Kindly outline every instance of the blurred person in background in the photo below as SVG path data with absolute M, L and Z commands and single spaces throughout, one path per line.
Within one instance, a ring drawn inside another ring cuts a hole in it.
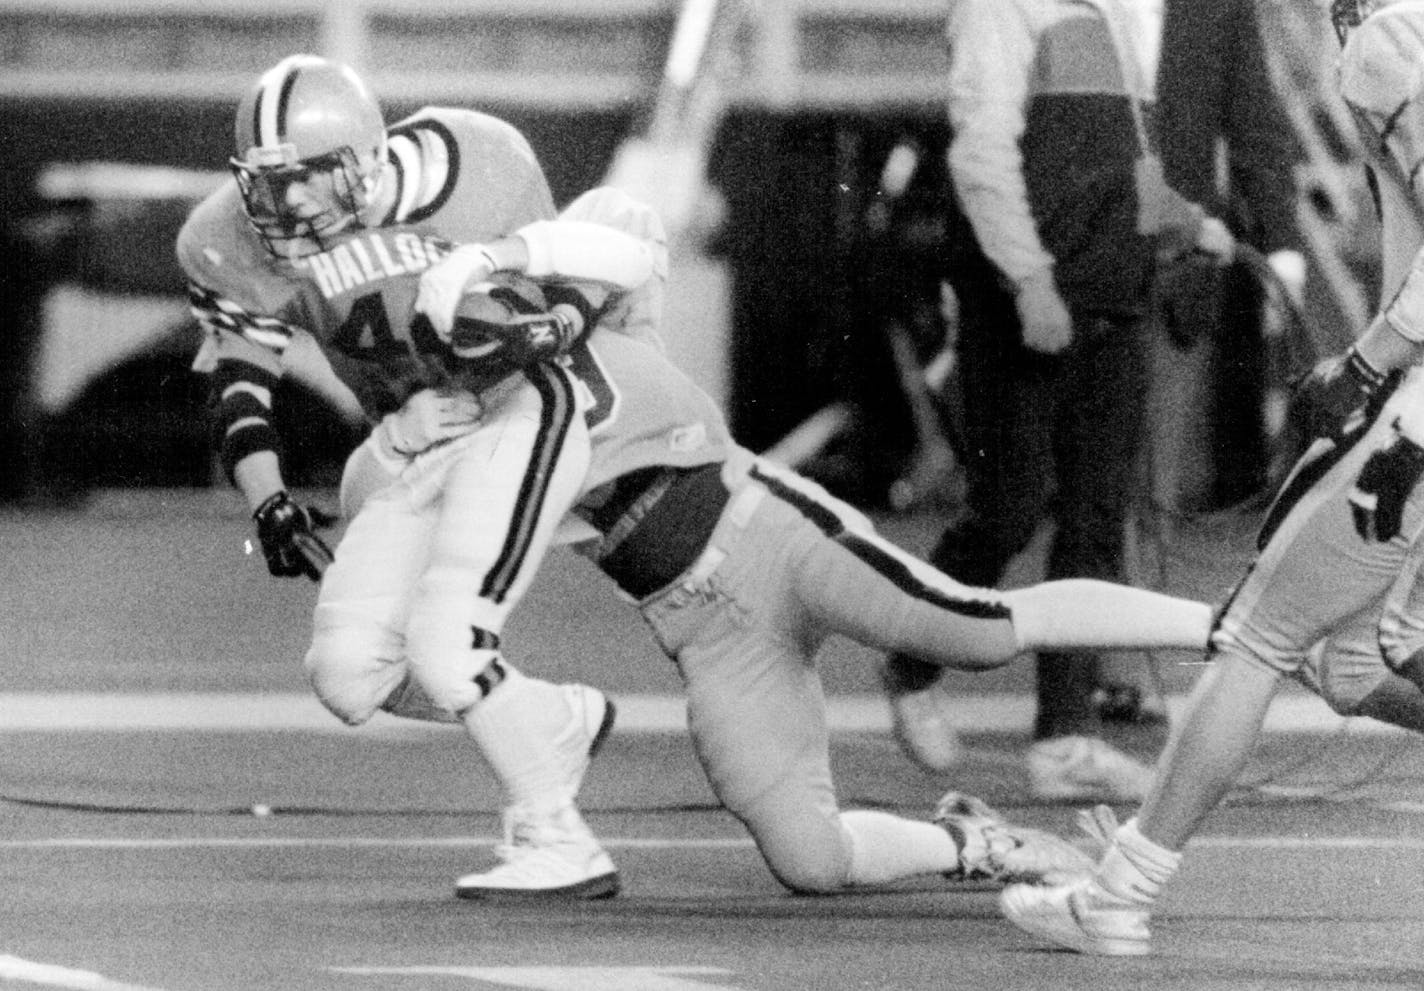
M 1272 75 L 1256 0 L 1133 0 L 1143 12 L 1144 71 L 1156 76 L 1155 127 L 1166 179 L 1174 189 L 1226 220 L 1237 241 L 1264 254 L 1279 285 L 1298 303 L 1303 299 L 1307 272 L 1297 212 L 1299 192 L 1295 171 L 1301 152 Z M 1262 414 L 1267 377 L 1265 363 L 1265 293 L 1260 278 L 1241 261 L 1222 267 L 1189 255 L 1165 265 L 1159 293 L 1162 308 L 1160 342 L 1177 348 L 1156 359 L 1163 365 L 1182 365 L 1181 353 L 1200 341 L 1208 350 L 1207 464 L 1197 465 L 1200 482 L 1181 478 L 1176 496 L 1189 508 L 1216 508 L 1237 503 L 1261 492 L 1269 459 Z M 1160 33 L 1160 59 L 1153 57 L 1152 39 Z M 1162 433 L 1181 433 L 1182 424 L 1167 423 Z M 1173 460 L 1189 456 L 1179 450 Z
M 1130 0 L 1139 13 L 1136 47 L 1147 79 L 1156 79 L 1155 130 L 1166 179 L 1175 190 L 1226 220 L 1236 240 L 1263 254 L 1287 306 L 1303 303 L 1307 271 L 1297 213 L 1299 147 L 1271 71 L 1256 0 Z M 1261 494 L 1272 459 L 1267 442 L 1267 336 L 1279 332 L 1259 274 L 1240 259 L 1224 267 L 1198 255 L 1186 255 L 1164 265 L 1158 279 L 1151 338 L 1149 471 L 1153 497 L 1166 511 L 1216 509 L 1237 504 Z M 1159 689 L 1137 658 L 1105 657 L 1099 706 L 1106 720 L 1157 723 L 1166 718 Z
M 941 394 L 947 363 L 953 360 L 953 310 L 947 314 L 943 266 L 945 222 L 949 192 L 940 128 L 906 128 L 866 140 L 866 166 L 878 164 L 877 174 L 847 253 L 847 334 L 837 338 L 835 380 L 841 398 L 830 408 L 845 412 L 840 431 L 821 451 L 795 464 L 798 471 L 860 508 L 905 512 L 925 508 L 947 509 L 957 504 L 958 456 L 954 448 L 952 405 Z
M 1220 262 L 1230 258 L 1234 242 L 1223 224 L 1167 187 L 1150 146 L 1144 103 L 1149 90 L 1136 52 L 1132 13 L 1115 2 L 1095 5 L 1052 0 L 955 0 L 948 21 L 951 212 L 946 269 L 959 303 L 957 380 L 963 407 L 966 509 L 944 532 L 930 559 L 942 571 L 969 585 L 994 587 L 1045 520 L 1055 524 L 1046 577 L 1123 578 L 1125 521 L 1145 419 L 1147 314 L 1157 258 L 1198 250 Z M 1140 799 L 1151 777 L 1146 765 L 1105 742 L 1093 697 L 1099 678 L 1095 652 L 1041 654 L 1036 667 L 1037 716 L 1027 757 L 1030 792 L 1047 800 Z M 884 670 L 898 734 L 908 753 L 931 770 L 945 770 L 957 751 L 936 669 L 896 654 Z
M 215 429 L 222 465 L 252 510 L 257 536 L 272 575 L 318 578 L 332 555 L 317 531 L 319 518 L 288 495 L 273 400 L 284 380 L 298 382 L 331 403 L 358 431 L 393 415 L 382 435 L 403 452 L 438 446 L 471 429 L 480 416 L 477 403 L 432 392 L 419 360 L 395 339 L 378 293 L 357 293 L 341 311 L 309 307 L 306 289 L 316 277 L 333 286 L 359 286 L 392 270 L 423 272 L 443 257 L 442 250 L 412 235 L 393 255 L 373 255 L 358 245 L 336 257 L 321 253 L 336 234 L 401 224 L 440 230 L 474 246 L 442 268 L 444 289 L 475 274 L 494 250 L 528 251 L 530 238 L 543 240 L 546 261 L 558 239 L 546 222 L 556 213 L 545 177 L 527 140 L 508 123 L 469 109 L 430 106 L 388 128 L 369 88 L 349 67 L 312 55 L 294 55 L 264 72 L 236 109 L 233 176 L 194 209 L 177 237 L 177 256 L 189 279 L 190 302 L 205 335 L 193 367 L 211 376 Z M 552 685 L 503 662 L 482 684 L 488 697 L 460 716 L 438 712 L 394 664 L 370 705 L 409 718 L 462 722 L 505 789 L 510 842 L 501 848 L 506 862 L 486 880 L 492 893 L 588 897 L 616 891 L 617 871 L 572 804 L 592 752 L 610 729 L 615 709 L 602 693 L 585 685 Z M 349 710 L 329 694 L 322 701 L 350 723 L 372 715 Z M 636 265 L 650 264 L 639 245 L 626 238 Z M 343 478 L 343 494 L 355 498 L 350 490 L 369 480 Z M 619 258 L 617 245 L 602 250 L 611 264 Z
M 1006 889 L 1000 902 L 1009 921 L 1050 942 L 1085 953 L 1134 956 L 1151 952 L 1151 915 L 1162 891 L 1180 870 L 1185 845 L 1235 782 L 1254 747 L 1269 705 L 1285 678 L 1296 679 L 1321 695 L 1337 711 L 1424 732 L 1424 442 L 1424 196 L 1417 183 L 1424 164 L 1424 1 L 1404 0 L 1384 5 L 1337 0 L 1331 11 L 1344 44 L 1339 73 L 1340 93 L 1358 122 L 1380 208 L 1383 274 L 1381 311 L 1347 351 L 1320 362 L 1292 396 L 1292 412 L 1313 440 L 1276 497 L 1261 531 L 1258 556 L 1226 604 L 1206 655 L 1210 662 L 1160 763 L 1150 793 L 1135 815 L 1121 826 L 1098 813 L 1106 850 L 1089 877 L 1053 886 Z

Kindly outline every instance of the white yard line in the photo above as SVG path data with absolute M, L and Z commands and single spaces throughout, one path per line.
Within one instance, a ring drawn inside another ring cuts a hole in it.
M 0 955 L 0 982 L 21 982 L 26 984 L 69 989 L 73 991 L 158 991 L 151 988 L 114 981 L 94 972 L 32 961 L 10 955 Z
M 736 975 L 726 968 L 690 966 L 536 966 L 530 967 L 428 966 L 394 967 L 329 967 L 330 972 L 365 977 L 394 977 L 437 976 L 531 991 L 740 991 L 745 985 L 727 982 Z
M 295 731 L 389 738 L 453 731 L 451 726 L 405 721 L 380 712 L 368 725 L 352 730 L 325 711 L 312 695 L 301 693 L 14 693 L 0 693 L 0 733 L 59 731 L 102 732 L 270 732 Z M 951 700 L 951 722 L 963 732 L 1027 733 L 1033 722 L 1035 702 L 1028 694 L 962 695 Z M 1352 733 L 1391 734 L 1406 732 L 1368 719 L 1346 719 L 1331 712 L 1320 699 L 1309 695 L 1287 695 L 1275 700 L 1265 726 L 1267 732 L 1335 733 L 1343 728 Z M 614 693 L 619 712 L 615 732 L 622 734 L 681 733 L 685 728 L 685 704 L 681 696 Z M 827 703 L 832 732 L 889 733 L 890 713 L 882 695 L 866 694 L 831 696 Z M 1180 714 L 1186 697 L 1169 698 L 1169 711 Z
M 0 851 L 36 851 L 57 849 L 111 851 L 238 849 L 476 849 L 492 847 L 503 841 L 493 836 L 398 837 L 344 836 L 324 837 L 64 837 L 0 840 Z M 1370 850 L 1402 852 L 1424 851 L 1424 838 L 1343 836 L 1321 837 L 1261 836 L 1248 837 L 1219 835 L 1194 838 L 1191 847 L 1216 850 L 1277 850 L 1329 852 L 1333 851 Z M 690 850 L 705 851 L 753 849 L 750 838 L 657 838 L 600 836 L 601 845 L 613 849 L 636 850 Z

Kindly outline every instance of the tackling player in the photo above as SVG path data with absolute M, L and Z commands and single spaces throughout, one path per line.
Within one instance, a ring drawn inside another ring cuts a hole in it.
M 567 306 L 576 325 L 598 325 L 558 360 L 511 360 L 524 370 L 482 390 L 483 417 L 476 429 L 442 447 L 395 460 L 375 437 L 352 457 L 395 479 L 372 493 L 351 523 L 322 585 L 309 664 L 317 671 L 362 649 L 380 660 L 381 628 L 405 635 L 409 671 L 441 710 L 480 712 L 481 679 L 500 665 L 503 629 L 567 513 L 571 539 L 631 599 L 684 678 L 693 743 L 716 795 L 748 828 L 775 877 L 797 892 L 832 892 L 922 875 L 1035 877 L 1086 867 L 1085 857 L 1060 840 L 1009 826 L 975 800 L 946 795 L 933 822 L 918 822 L 874 810 L 839 811 L 830 773 L 826 711 L 813 656 L 831 632 L 955 668 L 989 669 L 1040 647 L 1096 648 L 1203 647 L 1212 622 L 1209 606 L 1091 579 L 1063 581 L 1007 592 L 964 587 L 881 539 L 866 518 L 816 485 L 758 459 L 733 441 L 718 408 L 652 344 L 608 328 L 603 291 L 594 286 L 581 304 L 569 284 L 508 282 L 471 291 L 452 311 L 425 311 L 461 373 L 480 380 L 508 350 L 506 325 L 552 320 Z M 486 896 L 495 870 L 457 881 L 462 897 Z
M 190 303 L 206 334 L 193 367 L 211 375 L 222 464 L 252 508 L 259 539 L 272 574 L 318 576 L 331 557 L 307 510 L 289 497 L 281 473 L 279 436 L 273 422 L 273 393 L 284 376 L 304 383 L 361 428 L 385 416 L 381 437 L 404 453 L 426 449 L 468 430 L 479 418 L 479 404 L 470 396 L 429 390 L 443 380 L 401 322 L 392 326 L 378 286 L 393 274 L 418 278 L 436 268 L 432 291 L 437 293 L 498 263 L 556 272 L 565 243 L 594 238 L 597 248 L 581 252 L 607 267 L 632 266 L 634 282 L 644 279 L 651 262 L 644 245 L 603 227 L 550 225 L 555 208 L 544 176 L 527 141 L 511 125 L 475 111 L 431 106 L 388 128 L 372 93 L 350 68 L 318 57 L 297 54 L 273 66 L 240 100 L 232 178 L 196 207 L 179 234 L 176 253 L 190 280 Z M 505 662 L 485 683 L 490 695 L 479 717 L 463 720 L 501 780 L 510 805 L 559 811 L 568 833 L 584 839 L 575 852 L 538 830 L 525 831 L 520 849 L 541 866 L 519 877 L 517 887 L 528 894 L 605 893 L 618 882 L 612 865 L 571 806 L 590 755 L 611 726 L 614 709 L 600 691 L 581 685 L 557 686 L 523 675 Z M 354 723 L 380 708 L 410 718 L 455 718 L 438 710 L 394 667 L 361 714 L 324 697 L 337 714 Z M 358 504 L 374 479 L 346 473 L 342 497 Z M 472 245 L 450 259 L 450 243 L 430 235 L 437 229 Z M 359 236 L 403 224 L 401 237 Z
M 1284 677 L 1297 677 L 1343 715 L 1366 715 L 1424 733 L 1424 596 L 1420 580 L 1424 552 L 1424 387 L 1424 256 L 1419 219 L 1424 206 L 1424 1 L 1406 0 L 1386 5 L 1336 0 L 1331 12 L 1343 44 L 1339 82 L 1367 148 L 1382 221 L 1384 307 L 1346 353 L 1322 362 L 1300 387 L 1296 408 L 1315 439 L 1277 496 L 1263 528 L 1260 554 L 1229 600 L 1211 644 L 1208 667 L 1161 762 L 1152 788 L 1137 815 L 1116 830 L 1095 872 L 1076 883 L 1040 888 L 1013 885 L 1002 894 L 1003 911 L 1017 926 L 1057 944 L 1086 953 L 1125 955 L 1150 953 L 1150 915 L 1159 893 L 1178 871 L 1185 844 L 1235 781 L 1255 744 L 1267 709 Z

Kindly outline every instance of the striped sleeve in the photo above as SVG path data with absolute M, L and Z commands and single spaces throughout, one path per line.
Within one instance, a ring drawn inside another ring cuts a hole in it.
M 298 329 L 278 318 L 251 313 L 230 299 L 193 281 L 189 285 L 189 309 L 204 331 L 204 340 L 193 365 L 195 370 L 209 374 L 211 383 L 214 442 L 223 468 L 230 481 L 234 480 L 236 466 L 249 456 L 268 450 L 281 455 L 282 444 L 273 422 L 273 394 L 282 375 L 282 360 Z
M 188 294 L 190 311 L 205 331 L 219 330 L 234 333 L 279 355 L 285 351 L 297 329 L 279 318 L 252 313 L 228 298 L 195 283 L 190 283 Z
M 947 109 L 954 136 L 946 154 L 955 192 L 983 252 L 1011 282 L 1020 283 L 1050 270 L 1055 261 L 1041 242 L 1030 205 L 1020 141 L 1028 124 L 1026 118 L 1041 19 L 1050 15 L 1051 5 L 1036 6 L 1021 0 L 962 0 L 954 5 L 946 27 L 950 50 Z
M 273 394 L 278 382 L 278 376 L 265 368 L 235 359 L 219 361 L 211 376 L 214 438 L 222 466 L 230 481 L 235 481 L 236 466 L 249 456 L 266 451 L 275 452 L 280 459 L 282 444 L 272 421 Z

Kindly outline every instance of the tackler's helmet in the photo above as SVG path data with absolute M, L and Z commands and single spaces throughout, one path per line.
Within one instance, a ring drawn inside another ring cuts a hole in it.
M 1351 31 L 1360 25 L 1369 14 L 1382 5 L 1385 0 L 1331 0 L 1330 9 L 1331 21 L 1340 44 L 1343 46 Z
M 1424 0 L 1399 0 L 1393 3 L 1380 3 L 1349 31 L 1340 60 L 1340 94 L 1355 117 L 1363 137 L 1376 161 L 1397 172 L 1410 188 L 1416 187 L 1424 161 Z
M 359 214 L 372 201 L 387 163 L 386 133 L 382 111 L 367 87 L 351 68 L 314 55 L 293 55 L 265 72 L 240 102 L 235 121 L 236 154 L 229 162 L 237 179 L 248 218 L 271 252 L 280 255 L 299 255 L 320 249 L 322 238 L 359 223 Z

